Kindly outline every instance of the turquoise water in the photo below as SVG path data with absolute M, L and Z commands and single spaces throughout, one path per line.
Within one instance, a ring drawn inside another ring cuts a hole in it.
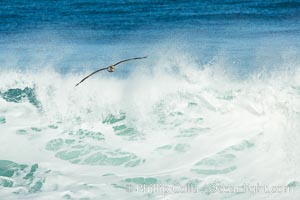
M 300 5 L 298 1 L 135 1 L 43 1 L 0 1 L 0 180 L 0 199 L 28 199 L 32 200 L 67 199 L 78 200 L 131 199 L 298 199 L 300 195 L 299 158 L 300 103 L 299 14 Z M 126 58 L 145 55 L 149 58 L 120 65 L 115 73 L 99 73 L 75 88 L 75 84 L 91 71 Z M 279 186 L 285 189 L 277 192 L 251 190 L 245 191 L 214 190 L 216 186 Z

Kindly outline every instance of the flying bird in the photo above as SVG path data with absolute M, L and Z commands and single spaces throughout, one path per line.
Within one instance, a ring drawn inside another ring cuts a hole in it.
M 122 60 L 116 63 L 104 68 L 99 69 L 93 72 L 84 78 L 78 83 L 74 86 L 76 87 L 77 86 L 88 78 L 97 73 L 101 71 L 106 70 L 109 72 L 114 72 L 116 70 L 116 66 L 124 62 L 131 61 L 131 60 L 144 59 L 148 57 L 146 56 L 144 57 L 138 57 Z

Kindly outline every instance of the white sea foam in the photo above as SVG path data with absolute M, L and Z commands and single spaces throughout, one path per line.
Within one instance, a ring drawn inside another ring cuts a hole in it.
M 262 199 L 294 199 L 299 198 L 299 145 L 300 93 L 300 71 L 294 70 L 292 74 L 288 69 L 262 76 L 258 73 L 244 81 L 236 78 L 225 72 L 219 62 L 201 68 L 188 57 L 176 55 L 176 59 L 159 59 L 154 65 L 137 68 L 125 79 L 114 78 L 114 74 L 99 74 L 83 83 L 78 88 L 73 86 L 85 75 L 62 75 L 50 70 L 24 73 L 8 71 L 0 75 L 1 84 L 0 113 L 0 150 L 1 160 L 8 160 L 15 163 L 29 165 L 24 169 L 17 165 L 10 168 L 2 163 L 0 170 L 9 169 L 15 171 L 13 176 L 4 175 L 0 177 L 2 182 L 7 179 L 14 184 L 10 186 L 1 187 L 0 198 L 31 199 L 78 199 L 82 198 L 93 199 L 132 199 L 146 198 L 153 199 L 214 199 L 221 198 L 238 199 L 245 198 Z M 216 183 L 226 185 L 256 184 L 288 186 L 295 189 L 292 193 L 270 194 L 261 193 L 251 194 L 247 193 L 235 194 L 213 193 L 208 190 L 209 186 Z M 175 193 L 169 194 L 128 192 L 128 188 L 143 184 L 150 185 L 154 183 L 169 186 L 191 184 L 200 189 L 198 193 Z M 27 177 L 33 164 L 38 164 L 38 169 L 32 173 L 32 179 Z

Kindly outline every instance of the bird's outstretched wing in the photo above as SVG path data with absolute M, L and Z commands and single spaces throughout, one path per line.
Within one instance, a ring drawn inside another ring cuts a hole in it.
M 90 74 L 84 78 L 78 83 L 74 86 L 76 87 L 77 86 L 91 76 L 103 70 L 105 70 L 109 68 L 111 66 L 115 66 L 120 64 L 124 62 L 126 62 L 132 60 L 143 59 L 148 57 L 146 56 L 144 57 L 137 57 L 128 59 L 122 60 L 114 64 L 109 66 L 95 71 Z
M 104 68 L 103 68 L 95 71 L 90 74 L 84 78 L 78 83 L 74 86 L 76 87 L 77 86 L 91 76 L 99 72 L 108 68 L 108 67 Z
M 124 62 L 126 62 L 131 60 L 144 59 L 148 57 L 147 56 L 143 57 L 137 57 L 128 59 L 122 60 L 112 65 L 115 66 Z

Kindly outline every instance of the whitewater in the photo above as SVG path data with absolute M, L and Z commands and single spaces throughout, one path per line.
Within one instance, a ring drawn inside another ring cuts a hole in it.
M 0 186 L 0 199 L 123 199 L 299 199 L 300 176 L 299 172 L 300 162 L 299 137 L 300 125 L 300 74 L 299 67 L 288 63 L 282 69 L 264 73 L 259 70 L 242 79 L 235 75 L 221 62 L 213 62 L 202 65 L 190 56 L 175 55 L 167 57 L 162 56 L 154 62 L 136 62 L 127 77 L 120 77 L 107 73 L 101 73 L 75 88 L 75 85 L 87 72 L 61 74 L 50 68 L 46 68 L 36 71 L 30 70 L 2 70 L 0 76 L 1 83 L 0 94 Z M 213 191 L 211 185 L 238 186 L 243 185 L 282 186 L 289 191 L 265 192 L 231 192 Z M 197 188 L 197 192 L 186 192 L 136 191 L 142 186 L 181 187 L 187 186 Z

